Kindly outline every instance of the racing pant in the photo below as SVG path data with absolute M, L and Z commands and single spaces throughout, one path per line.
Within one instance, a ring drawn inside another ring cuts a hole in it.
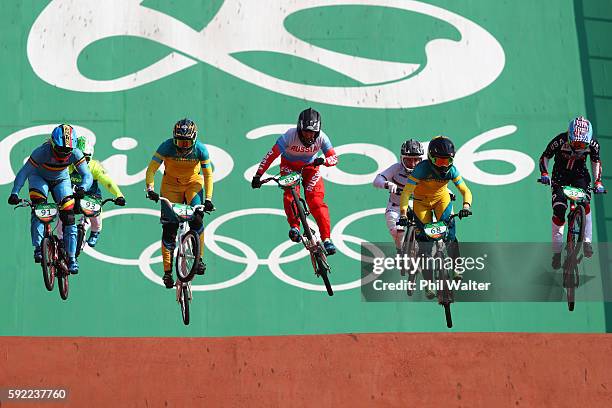
M 53 198 L 58 205 L 59 209 L 59 217 L 61 221 L 60 228 L 63 234 L 64 247 L 69 258 L 75 258 L 77 232 L 75 221 L 74 207 L 75 201 L 72 195 L 72 185 L 69 177 L 57 180 L 47 180 L 36 174 L 32 174 L 28 178 L 30 200 L 34 203 L 46 202 L 50 191 Z M 35 248 L 39 248 L 44 234 L 44 225 L 32 211 L 31 218 L 31 236 L 32 244 Z
M 161 186 L 160 194 L 172 202 L 188 204 L 192 206 L 203 204 L 203 195 L 204 197 L 202 176 L 196 174 L 191 177 L 187 183 L 180 183 L 177 179 L 164 175 Z M 161 246 L 163 262 L 164 272 L 172 271 L 172 257 L 176 244 L 176 238 L 179 225 L 178 220 L 172 209 L 168 207 L 165 203 L 162 203 L 161 219 L 162 229 L 162 246 Z M 200 239 L 200 256 L 203 256 L 204 244 L 204 228 L 202 216 L 200 212 L 196 212 L 193 218 L 189 223 L 192 230 L 197 233 Z
M 328 206 L 324 201 L 325 190 L 323 181 L 318 167 L 307 167 L 302 170 L 303 183 L 305 194 L 305 199 L 311 213 L 315 219 L 318 226 L 321 238 L 323 241 L 330 238 L 331 229 L 330 224 L 330 219 Z M 290 227 L 295 227 L 299 229 L 300 225 L 299 215 L 294 210 L 293 198 L 290 190 L 285 190 L 283 198 L 284 208 Z M 293 165 L 282 157 L 280 167 L 282 176 L 294 171 L 300 171 L 300 166 Z M 294 188 L 299 198 L 300 196 L 300 188 L 298 184 Z
M 458 242 L 456 236 L 456 231 L 454 218 L 449 222 L 450 217 L 453 213 L 453 209 L 449 192 L 444 192 L 443 194 L 435 196 L 413 197 L 413 210 L 415 214 L 423 224 L 429 223 L 433 221 L 432 216 L 432 210 L 437 220 L 448 222 L 448 231 L 446 248 L 449 256 L 455 260 L 460 256 Z M 417 235 L 417 240 L 422 241 L 431 241 L 422 230 Z M 431 271 L 424 271 L 424 276 L 426 280 L 431 280 Z M 456 276 L 462 273 L 455 271 Z
M 554 174 L 551 181 L 552 199 L 551 201 L 553 213 L 551 226 L 552 234 L 552 248 L 554 253 L 560 253 L 562 249 L 565 223 L 565 216 L 567 208 L 567 199 L 563 192 L 562 186 L 571 186 L 583 189 L 587 194 L 588 203 L 585 206 L 585 232 L 584 241 L 590 243 L 592 240 L 592 217 L 590 209 L 590 202 L 591 194 L 587 190 L 590 185 L 591 180 L 589 174 L 564 174 Z

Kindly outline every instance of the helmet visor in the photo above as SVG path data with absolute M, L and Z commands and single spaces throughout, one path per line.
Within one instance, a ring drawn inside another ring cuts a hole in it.
M 414 169 L 422 159 L 420 156 L 402 156 L 402 163 L 405 168 L 410 169 Z
M 188 149 L 193 147 L 195 143 L 195 139 L 185 138 L 174 138 L 174 143 L 177 148 L 182 149 Z
M 61 157 L 65 157 L 69 156 L 72 152 L 72 147 L 63 146 L 59 146 L 55 145 L 53 148 L 56 154 Z
M 438 167 L 445 168 L 450 167 L 453 163 L 453 158 L 451 157 L 437 157 L 433 156 L 432 155 L 431 160 L 434 165 Z

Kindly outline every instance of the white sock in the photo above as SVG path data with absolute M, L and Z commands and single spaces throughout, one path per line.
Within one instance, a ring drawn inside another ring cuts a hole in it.
M 592 242 L 592 220 L 591 213 L 590 211 L 587 215 L 586 213 L 585 222 L 585 230 L 584 241 L 590 243 Z
M 552 244 L 553 252 L 556 253 L 560 253 L 563 246 L 563 242 L 564 228 L 565 224 L 560 226 L 557 225 L 553 222 L 551 222 L 552 226 Z

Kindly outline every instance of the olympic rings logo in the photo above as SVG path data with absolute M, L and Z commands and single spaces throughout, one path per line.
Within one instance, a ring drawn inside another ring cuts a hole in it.
M 305 282 L 290 276 L 282 269 L 281 265 L 297 261 L 310 256 L 305 247 L 293 254 L 284 256 L 285 252 L 296 243 L 286 241 L 275 247 L 266 258 L 260 258 L 252 248 L 240 240 L 219 234 L 217 230 L 227 221 L 246 216 L 255 215 L 273 215 L 285 218 L 284 210 L 269 208 L 251 208 L 238 210 L 218 216 L 205 226 L 205 249 L 207 253 L 212 252 L 217 256 L 228 261 L 244 265 L 243 271 L 238 275 L 228 280 L 216 283 L 197 285 L 192 285 L 192 291 L 210 291 L 226 289 L 244 282 L 253 276 L 260 265 L 267 266 L 274 276 L 288 284 L 302 289 L 314 291 L 326 291 L 324 285 Z M 146 247 L 137 258 L 126 258 L 116 257 L 101 253 L 96 249 L 86 246 L 84 252 L 95 259 L 112 264 L 128 266 L 137 266 L 142 274 L 153 283 L 163 286 L 160 276 L 153 271 L 152 265 L 163 262 L 161 256 L 153 257 L 154 252 L 160 248 L 162 241 L 157 241 Z M 361 262 L 361 254 L 350 248 L 346 243 L 349 242 L 358 245 L 369 242 L 361 238 L 345 233 L 345 229 L 352 223 L 363 218 L 375 215 L 384 215 L 386 208 L 374 208 L 353 213 L 337 222 L 331 232 L 331 236 L 335 243 L 338 251 L 353 260 Z M 159 218 L 160 214 L 159 210 L 140 208 L 123 208 L 102 212 L 102 219 L 126 215 L 149 215 Z M 363 279 L 359 278 L 350 282 L 332 285 L 335 292 L 359 288 L 362 284 L 366 284 L 375 279 L 375 274 L 370 274 Z M 229 245 L 241 252 L 242 256 L 235 255 L 221 248 L 218 243 Z M 373 257 L 384 257 L 383 251 L 373 246 L 368 247 L 372 247 Z M 312 220 L 308 224 L 318 233 L 317 224 Z M 372 258 L 364 257 L 365 262 Z

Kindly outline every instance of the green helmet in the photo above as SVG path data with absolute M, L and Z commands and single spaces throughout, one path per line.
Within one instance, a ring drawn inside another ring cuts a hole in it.
M 77 141 L 77 148 L 82 151 L 82 152 L 87 158 L 91 158 L 93 156 L 94 152 L 94 146 L 89 139 L 85 136 L 78 136 Z

